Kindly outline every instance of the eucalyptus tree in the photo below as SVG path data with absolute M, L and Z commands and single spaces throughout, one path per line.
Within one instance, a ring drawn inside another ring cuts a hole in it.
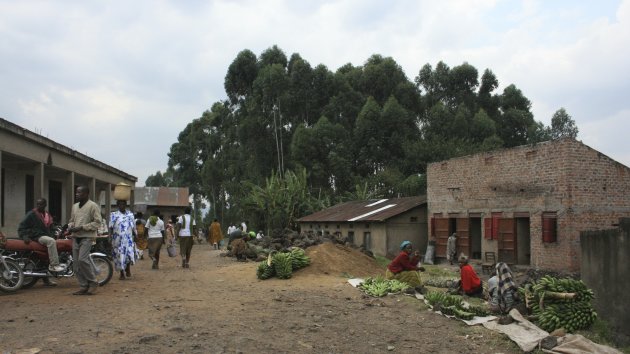
M 530 111 L 531 103 L 522 93 L 522 91 L 512 84 L 505 88 L 500 98 L 500 106 L 502 113 L 497 124 L 497 131 L 498 135 L 504 142 L 506 147 L 511 147 L 519 145 L 526 144 L 528 140 L 528 131 L 531 131 L 531 127 L 536 124 Z
M 333 195 L 350 187 L 353 181 L 352 164 L 352 155 L 347 143 L 350 139 L 350 133 L 339 124 L 332 123 L 326 117 L 322 117 L 313 127 L 308 127 L 302 124 L 295 131 L 291 145 L 291 159 L 293 166 L 297 169 L 304 169 L 309 171 L 308 181 L 311 188 L 320 190 L 327 195 Z
M 551 122 L 551 137 L 554 139 L 565 137 L 569 137 L 575 139 L 577 137 L 579 130 L 575 122 L 565 109 L 566 108 L 561 108 L 556 111 L 552 117 Z
M 240 52 L 228 68 L 224 83 L 225 90 L 231 104 L 235 105 L 243 101 L 251 93 L 254 80 L 256 79 L 258 72 L 257 56 L 251 51 L 246 49 Z

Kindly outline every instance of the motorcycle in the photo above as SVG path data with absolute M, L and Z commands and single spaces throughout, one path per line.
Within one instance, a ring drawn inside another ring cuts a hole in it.
M 6 292 L 14 292 L 21 288 L 23 284 L 24 279 L 24 275 L 22 269 L 19 264 L 12 260 L 7 257 L 0 255 L 0 290 Z
M 64 270 L 57 272 L 49 271 L 49 259 L 46 247 L 34 241 L 27 243 L 20 239 L 6 239 L 5 237 L 4 242 L 0 242 L 0 250 L 4 256 L 9 258 L 19 265 L 23 273 L 24 278 L 21 288 L 30 288 L 40 279 L 70 277 L 74 276 L 72 250 L 73 239 L 57 238 L 56 243 L 60 264 Z M 109 258 L 104 254 L 99 252 L 90 252 L 90 258 L 99 286 L 103 286 L 109 282 L 113 275 L 113 265 Z M 56 235 L 63 237 L 62 233 L 57 230 Z

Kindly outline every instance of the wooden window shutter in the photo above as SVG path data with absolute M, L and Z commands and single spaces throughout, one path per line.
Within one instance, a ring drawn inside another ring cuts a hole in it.
M 492 219 L 490 218 L 485 218 L 484 221 L 484 238 L 487 239 L 492 239 Z
M 498 212 L 496 213 L 492 213 L 492 239 L 498 239 L 499 229 L 499 220 L 500 220 L 502 216 L 502 212 Z
M 557 216 L 555 212 L 546 212 L 542 214 L 542 239 L 544 243 L 552 243 L 557 242 Z

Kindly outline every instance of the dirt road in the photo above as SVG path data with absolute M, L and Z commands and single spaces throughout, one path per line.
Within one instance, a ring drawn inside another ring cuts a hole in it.
M 501 335 L 486 330 L 480 326 L 470 327 L 427 311 L 424 304 L 412 297 L 400 295 L 377 299 L 364 297 L 361 292 L 349 285 L 339 269 L 332 264 L 340 259 L 311 255 L 320 262 L 294 273 L 293 278 L 286 280 L 272 279 L 260 281 L 255 276 L 256 262 L 240 263 L 231 258 L 221 257 L 207 245 L 195 245 L 190 269 L 181 269 L 179 257 L 167 258 L 163 249 L 161 270 L 151 270 L 151 260 L 141 260 L 132 268 L 133 278 L 122 281 L 116 276 L 94 296 L 74 296 L 70 294 L 77 289 L 76 279 L 62 279 L 56 288 L 44 287 L 40 281 L 31 289 L 22 290 L 15 294 L 0 294 L 0 352 L 5 353 L 387 353 L 519 353 L 518 347 Z

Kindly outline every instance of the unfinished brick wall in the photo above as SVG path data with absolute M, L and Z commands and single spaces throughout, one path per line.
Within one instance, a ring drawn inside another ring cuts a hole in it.
M 630 216 L 630 169 L 581 143 L 567 138 L 534 145 L 528 145 L 467 156 L 430 164 L 427 169 L 428 188 L 427 192 L 429 215 L 456 213 L 463 215 L 480 212 L 485 219 L 493 212 L 503 212 L 504 217 L 513 217 L 514 213 L 528 212 L 530 216 L 530 231 L 531 265 L 540 268 L 559 270 L 579 271 L 580 262 L 579 231 L 609 229 L 621 216 Z M 542 243 L 542 212 L 556 212 L 558 228 L 557 243 Z M 496 241 L 483 239 L 482 250 L 496 251 Z

